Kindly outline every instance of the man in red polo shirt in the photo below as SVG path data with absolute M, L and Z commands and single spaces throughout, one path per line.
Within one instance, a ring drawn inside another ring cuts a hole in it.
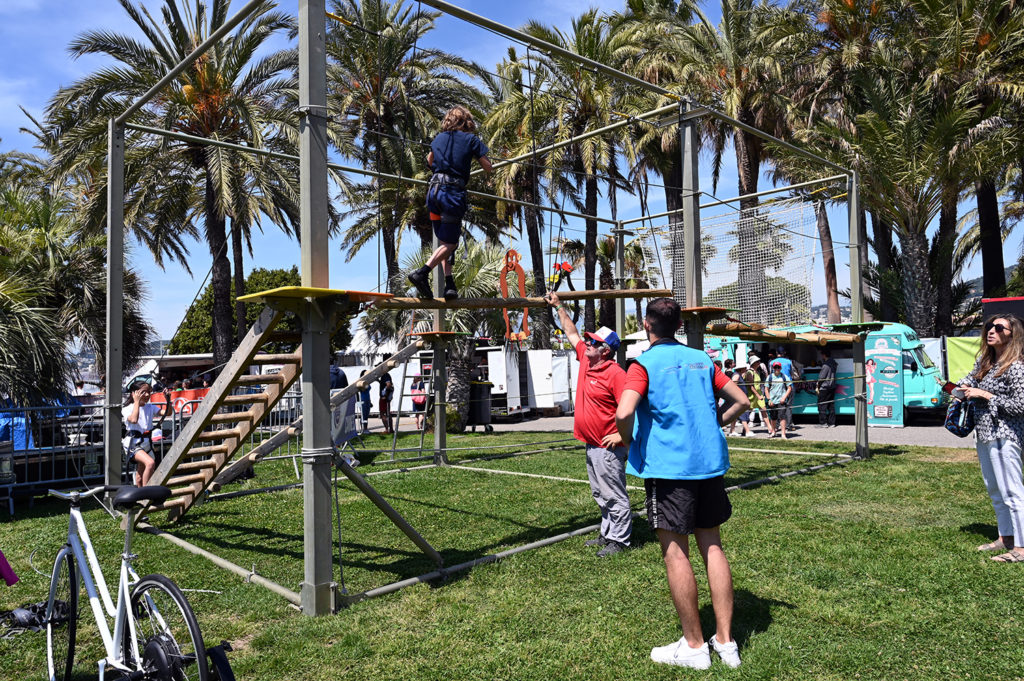
M 629 547 L 632 525 L 632 512 L 626 488 L 625 463 L 628 453 L 616 428 L 615 415 L 624 386 L 625 372 L 613 359 L 620 342 L 616 333 L 604 326 L 582 338 L 556 293 L 548 293 L 544 300 L 556 308 L 562 329 L 575 349 L 580 362 L 574 414 L 574 437 L 586 445 L 588 475 L 593 496 L 600 509 L 602 518 L 600 536 L 588 541 L 584 545 L 601 547 L 596 556 L 603 558 L 620 552 Z

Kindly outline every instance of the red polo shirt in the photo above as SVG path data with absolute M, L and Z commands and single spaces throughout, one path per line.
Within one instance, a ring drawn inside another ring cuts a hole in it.
M 575 348 L 580 365 L 575 403 L 574 428 L 574 437 L 586 444 L 600 446 L 603 437 L 616 432 L 615 415 L 625 382 L 625 372 L 614 360 L 607 360 L 591 368 L 585 356 L 586 344 L 581 340 Z

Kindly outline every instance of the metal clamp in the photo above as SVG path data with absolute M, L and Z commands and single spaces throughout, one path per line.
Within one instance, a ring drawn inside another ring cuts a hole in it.
M 326 447 L 320 448 L 303 449 L 301 456 L 304 464 L 313 464 L 326 462 L 330 462 L 333 458 L 333 447 Z

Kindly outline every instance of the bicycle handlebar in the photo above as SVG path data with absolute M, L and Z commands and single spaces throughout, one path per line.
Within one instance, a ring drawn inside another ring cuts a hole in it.
M 76 501 L 89 498 L 101 493 L 112 492 L 120 489 L 120 486 L 102 485 L 82 492 L 77 490 L 70 492 L 62 492 L 58 490 L 49 489 L 48 494 L 65 500 Z

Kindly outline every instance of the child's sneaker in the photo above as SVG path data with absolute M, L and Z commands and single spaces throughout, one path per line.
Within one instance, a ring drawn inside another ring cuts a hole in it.
M 738 652 L 738 645 L 735 640 L 725 643 L 719 643 L 713 634 L 709 642 L 724 664 L 729 667 L 736 668 L 740 666 L 741 662 Z
M 706 641 L 700 648 L 690 648 L 684 637 L 669 645 L 653 648 L 651 652 L 651 659 L 656 662 L 702 670 L 708 669 L 711 664 L 709 647 Z

